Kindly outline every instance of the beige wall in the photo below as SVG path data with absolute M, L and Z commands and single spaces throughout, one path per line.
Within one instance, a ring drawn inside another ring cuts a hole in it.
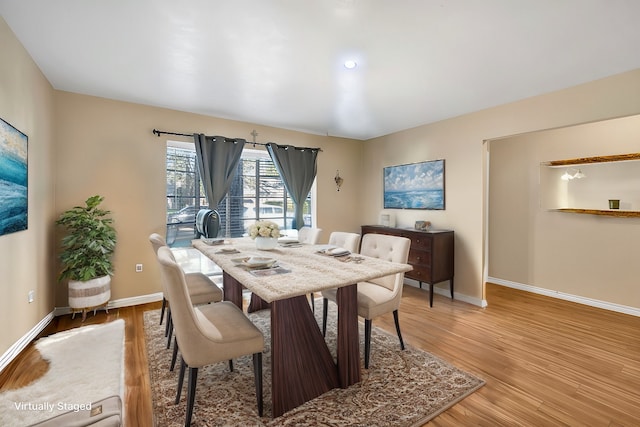
M 57 306 L 66 306 L 66 290 L 56 283 L 54 266 L 59 237 L 53 224 L 59 213 L 96 193 L 106 196 L 105 206 L 114 212 L 119 239 L 116 256 L 112 298 L 119 299 L 159 292 L 158 276 L 147 238 L 151 232 L 164 232 L 164 166 L 165 138 L 158 138 L 151 133 L 153 128 L 184 132 L 194 131 L 249 139 L 253 128 L 259 132 L 258 141 L 322 147 L 318 165 L 318 208 L 317 225 L 326 231 L 321 240 L 326 241 L 331 230 L 358 231 L 361 224 L 377 222 L 382 205 L 382 168 L 386 166 L 442 158 L 446 160 L 446 211 L 397 211 L 398 226 L 411 226 L 415 220 L 429 219 L 438 228 L 450 228 L 456 230 L 456 292 L 471 302 L 479 303 L 483 296 L 485 182 L 485 140 L 534 131 L 640 113 L 640 70 L 545 95 L 400 132 L 365 142 L 319 136 L 74 94 L 54 91 L 8 28 L 0 18 L 0 47 L 5 57 L 0 70 L 0 115 L 29 135 L 29 230 L 0 237 L 0 267 L 3 290 L 0 306 L 5 327 L 0 339 L 0 352 L 4 352 Z M 337 168 L 345 182 L 340 192 L 336 191 L 332 180 Z M 530 264 L 519 258 L 522 277 L 529 278 Z M 546 284 L 553 271 L 541 279 L 534 275 L 532 285 Z M 33 288 L 36 292 L 36 303 L 27 304 L 27 292 Z M 517 226 L 512 232 L 527 238 L 528 229 Z M 625 290 L 609 299 L 629 301 Z M 142 273 L 133 272 L 136 262 L 146 265 Z M 550 237 L 556 224 L 550 222 Z M 576 259 L 576 266 L 584 265 L 581 259 Z M 630 222 L 624 220 L 622 227 L 629 227 Z M 571 224 L 587 220 L 576 218 Z
M 331 230 L 359 231 L 361 191 L 358 186 L 363 142 L 308 134 L 204 116 L 68 93 L 53 90 L 4 21 L 0 18 L 0 46 L 5 58 L 0 69 L 0 116 L 29 135 L 29 227 L 27 231 L 0 237 L 0 269 L 2 273 L 0 307 L 3 323 L 12 325 L 0 335 L 0 354 L 6 351 L 57 307 L 66 307 L 66 288 L 55 281 L 60 233 L 54 223 L 59 213 L 95 194 L 105 195 L 105 207 L 113 211 L 119 239 L 115 259 L 116 274 L 113 281 L 112 298 L 119 299 L 146 295 L 160 291 L 158 274 L 147 237 L 152 232 L 165 232 L 165 155 L 166 137 L 158 138 L 151 133 L 154 128 L 182 132 L 199 132 L 251 139 L 250 132 L 254 129 L 259 133 L 257 141 L 323 148 L 318 158 L 317 193 L 317 225 L 325 230 L 321 240 L 326 241 Z M 336 191 L 333 178 L 338 168 L 345 181 L 340 193 Z M 29 290 L 36 290 L 36 301 L 28 305 L 27 298 Z M 143 273 L 134 273 L 135 263 L 144 263 Z
M 53 170 L 53 89 L 20 44 L 4 21 L 0 17 L 0 51 L 3 57 L 0 67 L 0 116 L 28 136 L 28 230 L 0 236 L 0 317 L 3 327 L 0 336 L 0 354 L 4 353 L 7 349 L 28 332 L 53 310 L 53 288 L 51 282 L 51 261 L 53 249 L 52 232 L 52 221 L 54 201 Z M 35 290 L 35 301 L 29 305 L 27 298 L 29 290 Z
M 484 297 L 483 276 L 484 258 L 485 204 L 486 148 L 482 144 L 487 140 L 539 130 L 559 127 L 640 113 L 640 69 L 630 72 L 567 89 L 400 132 L 368 141 L 364 150 L 361 186 L 367 191 L 362 210 L 363 222 L 375 222 L 382 207 L 382 170 L 384 166 L 444 158 L 446 162 L 446 211 L 397 211 L 398 226 L 412 226 L 415 220 L 429 219 L 438 228 L 450 228 L 456 231 L 455 266 L 456 292 L 471 302 L 479 303 Z M 528 229 L 514 223 L 503 235 L 490 239 L 487 243 L 513 238 L 526 247 L 536 242 L 528 240 Z M 531 286 L 548 286 L 573 292 L 580 291 L 577 283 L 568 284 L 553 279 L 554 271 L 547 271 L 544 280 L 533 276 Z M 520 257 L 512 269 L 521 272 L 518 277 L 529 277 L 532 258 Z M 580 155 L 589 155 L 593 152 L 601 153 L 609 141 L 597 140 Z M 628 289 L 622 289 L 618 295 L 606 295 L 606 301 L 630 301 L 625 294 Z M 557 224 L 549 224 L 549 235 L 553 235 Z M 513 186 L 524 185 L 515 178 Z M 576 266 L 582 265 L 582 259 L 575 259 Z M 525 204 L 526 215 L 530 214 L 529 205 Z M 490 217 L 498 209 L 491 206 Z M 624 222 L 624 227 L 630 227 L 631 222 Z M 577 217 L 574 221 L 586 221 Z
M 640 247 L 640 218 L 622 218 L 554 212 L 542 208 L 540 202 L 544 190 L 538 183 L 541 162 L 575 158 L 640 152 L 640 115 L 559 129 L 530 133 L 490 142 L 490 168 L 489 275 L 499 279 L 640 309 L 640 288 L 637 284 L 640 273 L 640 263 L 635 261 Z M 583 208 L 608 209 L 607 198 L 593 181 L 599 179 L 594 167 L 585 167 L 587 177 L 579 182 L 558 181 L 557 177 L 564 169 L 558 171 L 555 183 L 565 185 L 589 185 L 588 193 L 582 199 L 592 204 Z M 618 189 L 633 187 L 634 192 L 622 197 L 621 205 L 630 204 L 640 191 L 637 173 L 618 177 Z M 595 193 L 602 194 L 601 200 L 588 200 Z
M 105 196 L 104 207 L 112 211 L 118 236 L 112 285 L 112 299 L 119 299 L 151 294 L 161 291 L 158 274 L 148 237 L 151 232 L 165 233 L 166 215 L 166 185 L 165 168 L 166 136 L 159 138 L 151 133 L 154 128 L 177 132 L 201 132 L 207 134 L 252 139 L 250 134 L 254 128 L 258 133 L 257 142 L 269 142 L 321 148 L 318 158 L 317 191 L 317 226 L 324 230 L 321 240 L 326 241 L 331 230 L 355 231 L 359 230 L 359 208 L 360 192 L 357 186 L 363 142 L 307 134 L 233 121 L 63 92 L 56 92 L 56 150 L 55 157 L 56 213 L 82 202 L 94 193 Z M 340 193 L 336 191 L 333 179 L 338 168 L 345 181 Z M 58 305 L 66 305 L 66 291 L 60 287 L 56 301 Z M 134 272 L 137 262 L 145 265 L 142 273 Z

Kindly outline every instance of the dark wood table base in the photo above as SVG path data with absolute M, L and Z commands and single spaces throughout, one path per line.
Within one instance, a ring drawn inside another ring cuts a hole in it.
M 248 307 L 247 312 L 250 313 L 261 310 L 266 309 L 270 309 L 271 305 L 255 294 L 252 293 L 251 296 L 250 303 Z
M 332 389 L 340 386 L 336 365 L 310 309 L 308 301 L 305 295 L 283 300 L 275 301 L 271 304 L 272 378 L 272 384 L 273 414 L 274 418 Z M 315 327 L 310 329 L 311 321 Z
M 299 296 L 267 303 L 257 296 L 252 296 L 251 310 L 271 307 L 272 395 L 273 406 L 272 410 L 274 418 L 336 387 L 344 388 L 361 381 L 357 311 L 357 289 L 355 284 L 340 288 L 337 293 L 338 317 L 337 365 L 334 361 L 311 309 L 306 296 Z M 242 308 L 242 284 L 224 272 L 224 299 L 232 302 Z
M 348 286 L 337 289 L 338 322 L 337 343 L 337 366 L 340 384 L 343 389 L 361 381 L 360 362 L 359 339 L 357 305 L 357 284 Z

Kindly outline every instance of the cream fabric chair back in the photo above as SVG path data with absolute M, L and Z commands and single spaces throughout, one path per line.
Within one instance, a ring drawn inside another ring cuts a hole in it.
M 165 240 L 162 236 L 157 233 L 154 233 L 149 236 L 149 240 L 151 243 L 154 251 L 157 256 L 158 252 L 161 247 L 168 247 Z M 164 299 L 168 299 L 168 291 L 164 284 L 164 280 L 162 283 L 163 287 L 163 291 Z M 169 255 L 174 262 L 175 258 L 170 250 Z M 166 304 L 166 300 L 163 303 L 163 315 L 164 313 L 164 308 Z
M 157 255 L 160 247 L 168 247 L 164 238 L 160 235 L 156 233 L 154 233 L 149 236 L 149 239 L 156 254 Z M 173 251 L 169 250 L 169 253 L 173 261 L 176 261 Z
M 166 246 L 158 249 L 158 260 L 160 264 L 162 284 L 168 295 L 168 299 L 171 303 L 172 316 L 178 342 L 185 361 L 189 366 L 200 366 L 195 360 L 191 360 L 189 356 L 197 353 L 199 340 L 197 338 L 199 327 L 196 320 L 197 316 L 191 301 L 183 271 L 175 261 L 170 249 Z
M 350 251 L 352 253 L 358 253 L 361 236 L 356 233 L 334 231 L 330 235 L 328 244 L 343 248 Z
M 318 228 L 312 228 L 307 226 L 303 226 L 298 232 L 298 242 L 306 244 L 317 244 L 319 240 L 322 229 Z
M 154 251 L 157 255 L 158 249 L 163 246 L 167 246 L 165 239 L 159 234 L 157 233 L 152 233 L 149 237 L 149 239 L 153 247 Z
M 175 257 L 173 253 L 168 247 L 164 238 L 160 234 L 154 233 L 149 236 L 149 239 L 155 252 L 158 256 L 158 252 L 161 247 L 165 247 L 169 250 L 168 255 L 175 263 Z M 169 299 L 168 296 L 169 295 L 168 290 L 165 286 L 164 280 L 162 282 L 164 299 L 167 300 Z M 165 301 L 163 303 L 163 315 L 164 313 L 164 308 L 167 302 Z
M 407 263 L 410 245 L 410 239 L 402 237 L 377 234 L 365 234 L 362 238 L 361 254 L 367 256 L 381 259 L 392 262 L 401 263 Z M 370 280 L 370 282 L 391 290 L 401 291 L 404 278 L 404 273 L 398 273 L 398 274 Z

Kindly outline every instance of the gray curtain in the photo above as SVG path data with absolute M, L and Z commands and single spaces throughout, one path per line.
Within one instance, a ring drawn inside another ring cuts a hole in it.
M 209 209 L 216 209 L 220 202 L 228 192 L 242 154 L 243 148 L 246 141 L 243 139 L 237 139 L 231 140 L 221 136 L 206 136 L 203 134 L 194 134 L 194 139 L 197 158 L 197 163 L 207 199 L 209 204 Z
M 274 143 L 267 143 L 266 147 L 284 183 L 286 189 L 293 201 L 295 206 L 295 226 L 298 230 L 304 225 L 303 212 L 303 205 L 309 193 L 316 175 L 317 169 L 316 161 L 318 149 L 298 148 L 291 146 L 280 146 Z

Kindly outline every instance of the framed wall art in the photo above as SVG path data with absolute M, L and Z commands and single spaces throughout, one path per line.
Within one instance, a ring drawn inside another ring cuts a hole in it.
M 28 225 L 28 137 L 4 120 L 0 118 L 0 236 L 11 233 L 26 230 Z
M 444 159 L 402 165 L 385 167 L 383 171 L 384 179 L 384 209 L 414 209 L 445 210 L 445 163 Z

